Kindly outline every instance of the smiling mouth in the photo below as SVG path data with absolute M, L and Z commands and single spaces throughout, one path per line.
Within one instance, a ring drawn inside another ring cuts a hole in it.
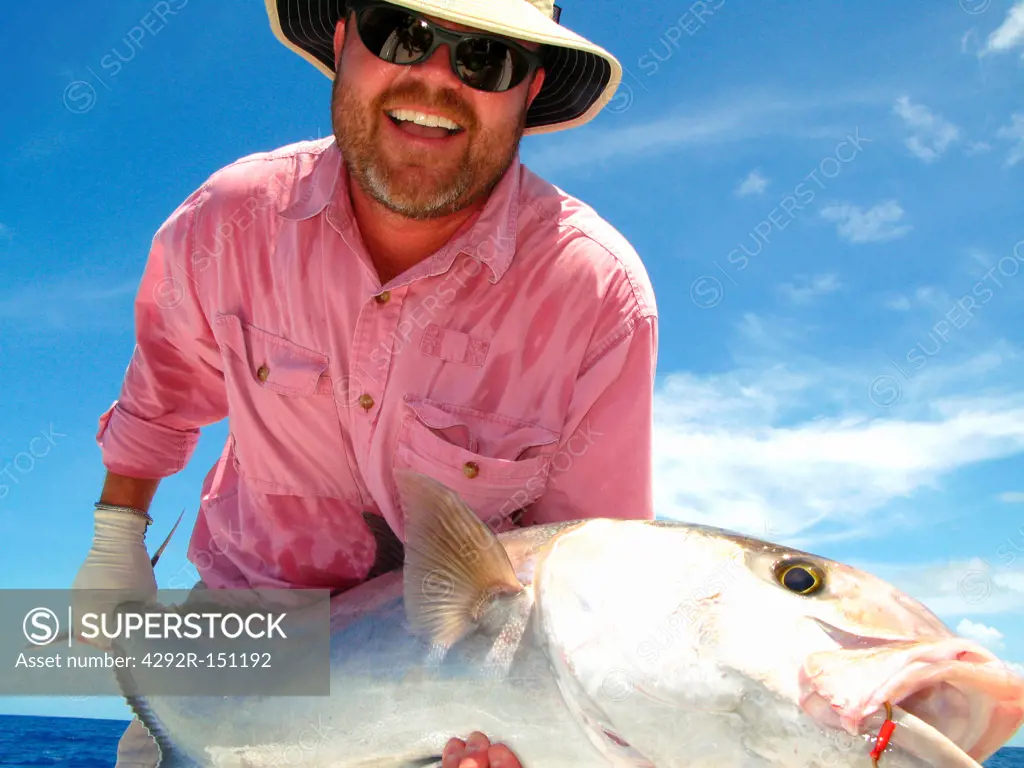
M 441 139 L 451 137 L 465 132 L 463 125 L 443 116 L 410 109 L 389 109 L 384 112 L 390 121 L 397 127 L 405 132 L 418 137 Z

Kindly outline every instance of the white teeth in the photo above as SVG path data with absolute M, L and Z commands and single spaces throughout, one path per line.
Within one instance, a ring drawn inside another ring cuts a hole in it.
M 446 118 L 436 115 L 431 115 L 413 110 L 399 109 L 389 110 L 388 114 L 395 119 L 401 121 L 406 121 L 429 127 L 441 127 L 450 130 L 457 130 L 461 128 L 458 124 Z

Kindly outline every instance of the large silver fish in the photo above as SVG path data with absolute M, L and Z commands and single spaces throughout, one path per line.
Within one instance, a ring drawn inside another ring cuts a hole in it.
M 526 768 L 590 768 L 608 766 L 675 768 L 849 768 L 873 766 L 872 748 L 886 744 L 877 765 L 887 768 L 975 768 L 1009 740 L 1024 721 L 1024 682 L 987 650 L 954 634 L 924 606 L 874 576 L 814 555 L 712 528 L 667 521 L 592 520 L 534 527 L 495 535 L 449 489 L 421 475 L 403 473 L 399 479 L 407 523 L 406 544 L 396 568 L 332 599 L 330 697 L 132 697 L 128 703 L 158 741 L 165 766 L 332 766 L 336 768 L 392 768 L 437 765 L 446 740 L 478 730 L 510 746 Z

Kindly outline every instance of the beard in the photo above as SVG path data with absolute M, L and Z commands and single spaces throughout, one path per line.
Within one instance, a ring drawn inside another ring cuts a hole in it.
M 433 94 L 421 81 L 408 81 L 382 93 L 369 103 L 349 86 L 340 73 L 332 85 L 332 129 L 350 175 L 367 195 L 390 211 L 411 219 L 424 220 L 447 216 L 475 203 L 490 193 L 513 162 L 525 128 L 526 114 L 525 104 L 516 123 L 491 129 L 482 129 L 472 109 L 455 90 L 445 89 Z M 384 110 L 404 102 L 438 108 L 462 127 L 466 135 L 465 150 L 455 158 L 450 150 L 444 150 L 443 159 L 384 149 L 381 128 Z

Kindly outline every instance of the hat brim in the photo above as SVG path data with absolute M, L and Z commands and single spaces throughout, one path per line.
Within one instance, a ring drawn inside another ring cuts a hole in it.
M 526 0 L 388 0 L 394 4 L 444 20 L 544 46 L 545 81 L 526 116 L 525 135 L 546 133 L 580 126 L 592 120 L 614 95 L 622 79 L 621 65 L 611 54 L 548 17 Z M 334 78 L 334 29 L 345 13 L 345 0 L 265 0 L 272 31 L 282 44 L 309 62 L 329 78 Z

